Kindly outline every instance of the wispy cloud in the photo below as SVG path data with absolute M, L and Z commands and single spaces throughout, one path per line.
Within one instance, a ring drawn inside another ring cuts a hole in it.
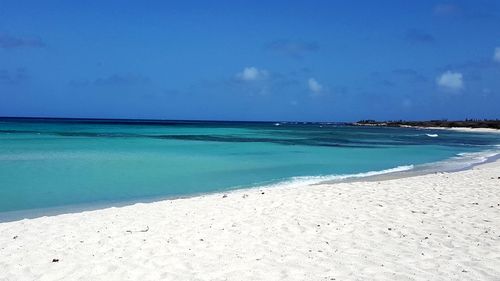
M 31 48 L 40 48 L 45 46 L 44 42 L 40 41 L 42 40 L 38 38 L 26 38 L 16 37 L 9 34 L 4 33 L 0 33 L 0 48 L 5 49 Z
M 405 39 L 412 42 L 421 43 L 434 43 L 435 41 L 435 37 L 430 34 L 420 30 L 416 29 L 409 29 L 405 34 Z
M 447 71 L 437 77 L 436 82 L 439 87 L 444 90 L 452 92 L 457 92 L 463 90 L 464 88 L 463 74 L 458 72 Z
M 322 93 L 323 93 L 324 89 L 323 85 L 318 82 L 315 78 L 309 78 L 308 81 L 308 87 L 312 94 L 314 95 L 318 95 Z
M 462 11 L 460 7 L 456 5 L 447 3 L 447 4 L 442 3 L 440 4 L 435 5 L 433 11 L 434 15 L 439 16 L 453 16 L 460 15 Z
M 494 53 L 493 60 L 496 62 L 500 63 L 500 47 L 496 47 Z
M 472 73 L 476 73 L 484 71 L 490 71 L 488 70 L 498 69 L 498 65 L 495 61 L 495 51 L 492 57 L 482 58 L 474 60 L 464 61 L 466 62 L 445 65 L 437 68 L 438 71 L 445 71 L 450 69 L 454 69 L 461 72 L 470 74 Z
M 393 70 L 393 73 L 400 76 L 408 77 L 411 81 L 416 82 L 424 82 L 428 79 L 417 71 L 413 69 L 407 68 L 400 68 L 402 69 L 397 69 Z
M 102 78 L 99 78 L 94 81 L 94 84 L 98 86 L 103 86 L 124 85 L 139 85 L 148 84 L 150 81 L 150 79 L 146 77 L 139 75 L 129 74 L 123 75 L 115 74 L 110 76 Z
M 238 93 L 242 96 L 266 96 L 268 97 L 283 93 L 299 93 L 304 94 L 303 82 L 304 80 L 303 69 L 290 71 L 286 73 L 274 72 L 255 67 L 245 67 L 242 71 L 238 72 L 228 79 L 220 80 L 215 80 L 208 83 L 203 83 L 204 88 L 210 88 L 213 90 L 217 89 L 218 92 L 229 92 Z
M 117 86 L 138 86 L 150 84 L 151 80 L 147 77 L 139 75 L 133 74 L 114 74 L 109 76 L 97 78 L 95 80 L 73 81 L 70 82 L 70 85 L 78 87 L 94 86 L 98 87 Z
M 5 69 L 1 69 L 0 72 L 0 84 L 17 84 L 28 79 L 28 77 L 25 69 L 23 68 L 19 68 L 14 71 L 10 71 Z
M 382 86 L 387 87 L 394 87 L 396 84 L 393 82 L 389 80 L 385 79 L 383 80 L 381 80 L 380 83 Z
M 495 7 L 484 3 L 481 5 L 468 6 L 467 8 L 460 6 L 457 4 L 446 3 L 442 3 L 434 6 L 433 13 L 436 16 L 444 18 L 460 18 L 468 20 L 488 20 L 497 19 L 498 15 L 494 13 Z
M 245 67 L 242 72 L 237 73 L 236 75 L 236 79 L 243 81 L 249 82 L 250 81 L 255 81 L 267 79 L 269 77 L 269 73 L 267 70 L 259 69 L 255 67 Z
M 266 45 L 266 49 L 285 55 L 293 57 L 298 58 L 302 57 L 308 53 L 315 52 L 319 50 L 319 45 L 315 42 L 296 41 L 290 40 L 276 40 Z
M 416 70 L 407 68 L 400 68 L 402 69 L 397 69 L 393 70 L 393 73 L 403 75 L 416 75 L 418 74 Z

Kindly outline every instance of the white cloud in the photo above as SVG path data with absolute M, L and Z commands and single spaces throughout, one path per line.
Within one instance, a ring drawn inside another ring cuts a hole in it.
M 494 57 L 493 56 L 494 61 L 499 62 L 500 64 L 500 47 L 496 47 L 498 48 L 495 48 Z
M 268 78 L 269 74 L 267 70 L 261 70 L 255 67 L 245 67 L 242 72 L 236 74 L 236 76 L 239 80 L 248 81 L 262 80 Z
M 463 74 L 458 72 L 446 71 L 438 77 L 437 76 L 436 82 L 438 86 L 445 90 L 452 91 L 454 92 L 462 90 L 464 87 Z
M 309 90 L 313 93 L 316 94 L 320 94 L 323 90 L 323 85 L 320 84 L 317 80 L 313 78 L 309 78 L 308 81 Z

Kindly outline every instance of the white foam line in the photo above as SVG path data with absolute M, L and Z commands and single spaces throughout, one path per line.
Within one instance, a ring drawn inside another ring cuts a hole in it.
M 414 165 L 405 165 L 403 166 L 399 166 L 394 168 L 386 169 L 378 171 L 372 171 L 354 174 L 329 175 L 321 176 L 307 176 L 293 177 L 290 179 L 273 184 L 258 186 L 264 188 L 273 187 L 285 187 L 283 186 L 291 187 L 309 185 L 316 184 L 321 182 L 337 180 L 342 180 L 352 178 L 360 178 L 390 173 L 406 171 L 414 169 Z
M 500 151 L 496 150 L 486 150 L 488 151 L 458 153 L 456 157 L 441 161 L 422 164 L 416 166 L 412 165 L 405 165 L 378 171 L 372 171 L 354 174 L 329 175 L 321 176 L 306 176 L 292 177 L 291 179 L 282 181 L 272 184 L 267 184 L 255 186 L 259 188 L 278 187 L 293 187 L 316 184 L 323 182 L 343 180 L 353 178 L 360 178 L 386 174 L 390 173 L 407 171 L 415 169 L 415 170 L 419 169 L 432 171 L 442 170 L 444 171 L 462 169 L 469 167 L 476 164 L 480 164 L 485 162 L 490 158 L 500 154 Z

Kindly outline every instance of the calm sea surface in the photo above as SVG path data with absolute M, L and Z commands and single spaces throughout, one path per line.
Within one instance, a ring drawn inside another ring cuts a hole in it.
M 499 149 L 500 135 L 396 128 L 355 127 L 330 124 L 254 123 L 232 122 L 158 122 L 74 121 L 20 120 L 0 119 L 0 212 L 14 211 L 80 204 L 109 203 L 167 197 L 182 196 L 256 186 L 295 183 L 303 181 L 311 182 L 337 178 L 341 176 L 380 171 L 389 169 L 404 170 L 426 163 L 458 159 L 487 152 L 494 152 Z

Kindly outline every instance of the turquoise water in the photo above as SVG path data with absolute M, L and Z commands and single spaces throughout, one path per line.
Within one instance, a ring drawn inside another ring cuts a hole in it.
M 453 157 L 460 153 L 471 153 L 498 148 L 500 140 L 497 134 L 479 134 L 396 128 L 380 128 L 341 126 L 333 124 L 311 124 L 204 122 L 126 123 L 100 122 L 62 122 L 3 120 L 0 124 L 0 212 L 14 211 L 107 202 L 111 203 L 160 197 L 182 196 L 247 187 L 275 184 L 286 181 L 317 180 L 339 175 L 356 174 L 439 161 Z M 437 138 L 425 134 L 438 134 Z

